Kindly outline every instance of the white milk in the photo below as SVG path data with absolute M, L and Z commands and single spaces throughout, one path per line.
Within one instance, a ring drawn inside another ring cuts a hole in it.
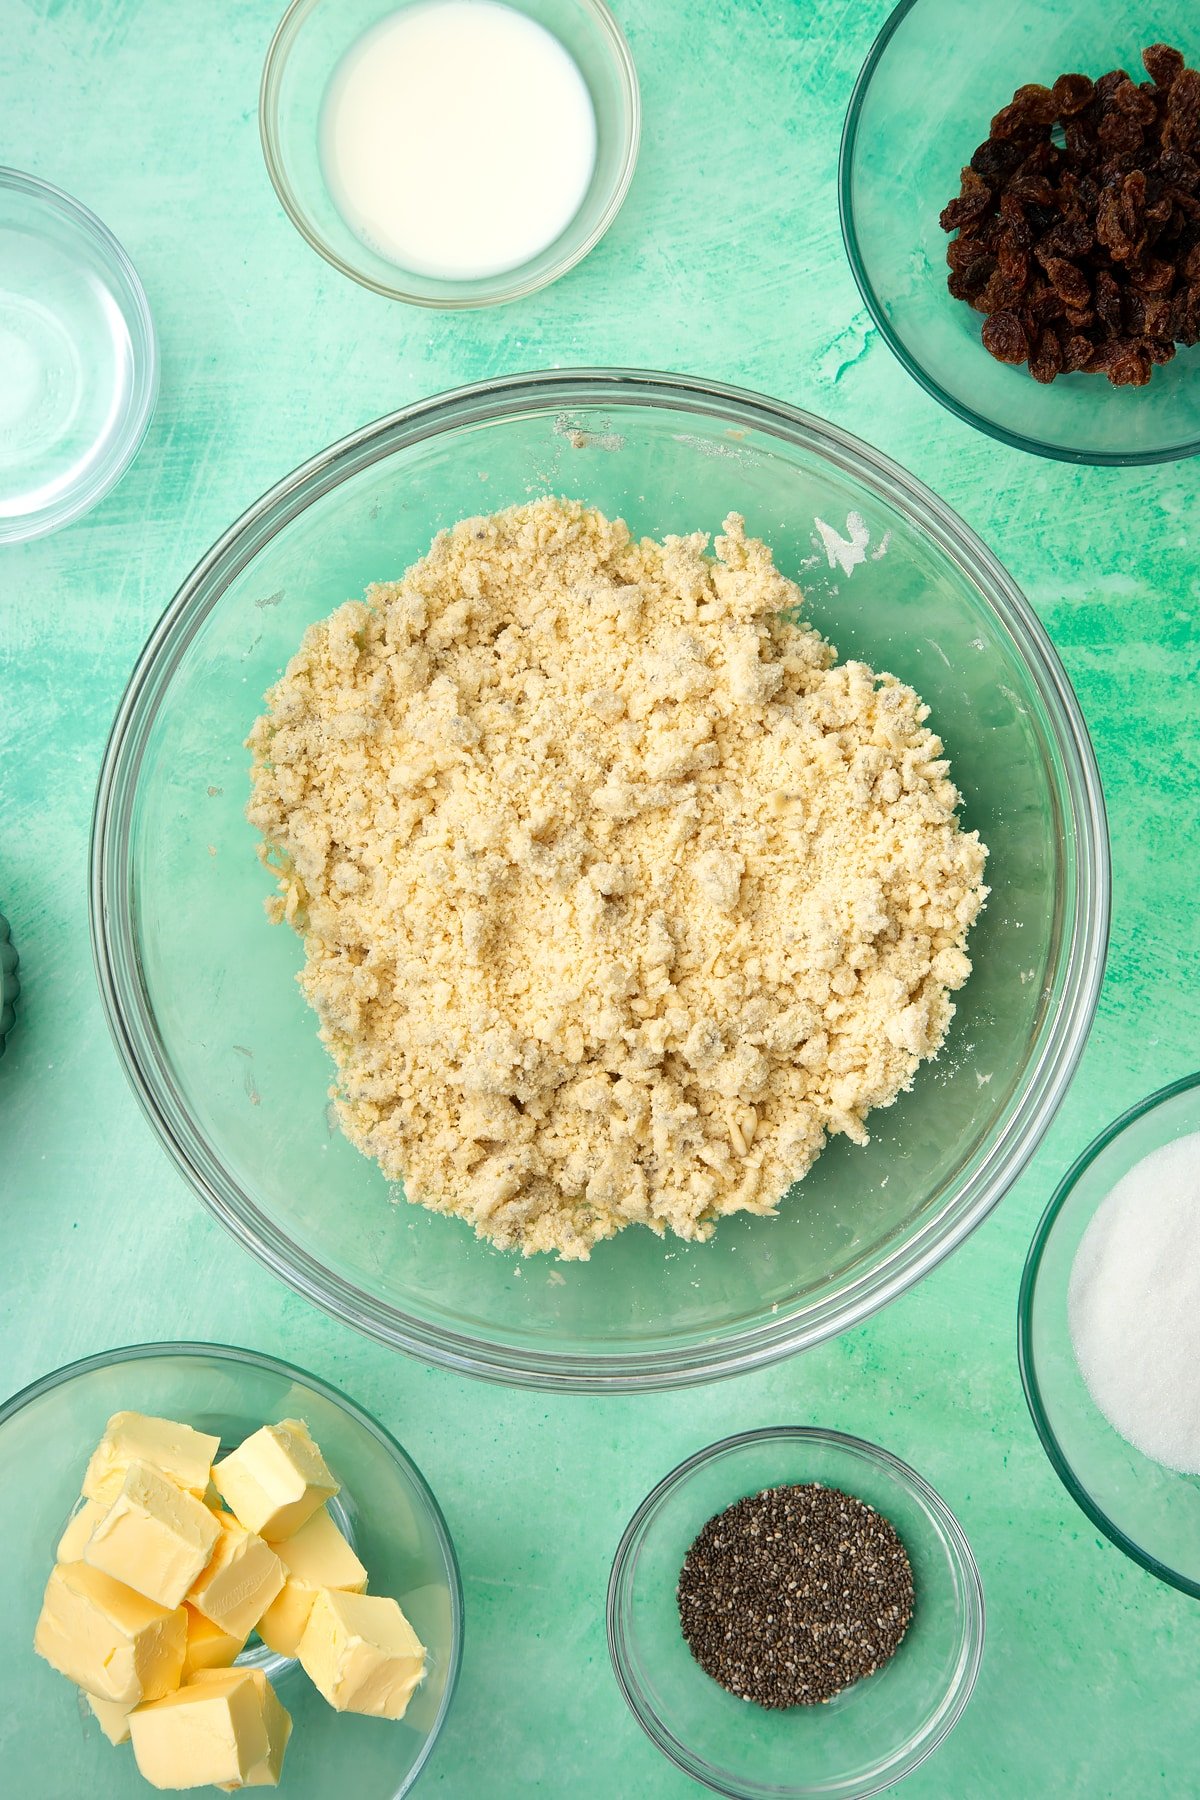
M 428 0 L 385 17 L 350 48 L 330 80 L 320 121 L 322 161 L 330 194 L 352 229 L 379 254 L 416 273 L 455 280 L 483 277 L 520 266 L 552 242 L 573 218 L 587 191 L 596 158 L 596 122 L 590 94 L 576 64 L 560 42 L 539 24 L 496 0 Z

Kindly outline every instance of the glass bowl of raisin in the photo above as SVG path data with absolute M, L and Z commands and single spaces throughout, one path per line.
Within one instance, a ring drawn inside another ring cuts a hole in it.
M 855 277 L 876 326 L 912 376 L 961 419 L 1018 448 L 1081 464 L 1138 464 L 1178 459 L 1200 450 L 1200 13 L 1192 0 L 1170 0 L 1149 18 L 1128 0 L 1015 0 L 1005 8 L 981 9 L 971 0 L 902 0 L 868 54 L 851 99 L 841 149 L 839 199 L 844 240 Z

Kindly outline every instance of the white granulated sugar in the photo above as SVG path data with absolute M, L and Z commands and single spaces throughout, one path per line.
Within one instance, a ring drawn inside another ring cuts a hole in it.
M 1113 1427 L 1142 1453 L 1169 1468 L 1185 1473 L 1200 1474 L 1200 1132 L 1161 1147 L 1139 1162 L 1119 1181 L 1093 1217 L 1076 1254 L 1069 1285 L 1069 1325 L 1077 1360 L 1092 1398 Z

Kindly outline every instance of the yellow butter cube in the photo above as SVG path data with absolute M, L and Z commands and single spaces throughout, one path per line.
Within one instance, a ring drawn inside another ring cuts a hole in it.
M 183 1789 L 215 1784 L 231 1792 L 247 1786 L 277 1786 L 291 1726 L 290 1718 L 259 1669 L 204 1670 L 186 1686 L 151 1705 L 139 1707 L 129 1717 L 137 1769 L 148 1782 L 160 1789 Z
M 162 1606 L 177 1607 L 210 1561 L 220 1530 L 216 1516 L 197 1499 L 146 1463 L 129 1464 L 119 1495 L 92 1531 L 83 1560 Z
M 85 1500 L 68 1522 L 57 1547 L 56 1561 L 61 1564 L 82 1561 L 84 1550 L 96 1525 L 104 1516 L 107 1509 L 95 1500 Z
M 164 1609 L 83 1562 L 55 1566 L 49 1579 L 35 1633 L 35 1650 L 54 1667 L 96 1698 L 120 1703 L 156 1699 L 179 1685 L 186 1639 L 186 1616 L 182 1608 Z
M 336 1710 L 369 1714 L 399 1720 L 425 1673 L 426 1652 L 395 1599 L 322 1589 L 315 1598 L 298 1651 L 299 1661 L 317 1688 Z
M 368 1576 L 366 1568 L 331 1515 L 327 1506 L 322 1506 L 296 1533 L 274 1546 L 290 1575 L 315 1588 L 324 1586 L 346 1591 L 361 1592 L 366 1588 Z
M 274 1546 L 288 1573 L 284 1588 L 260 1620 L 258 1629 L 264 1642 L 279 1655 L 295 1656 L 317 1592 L 321 1587 L 361 1593 L 367 1585 L 367 1571 L 324 1505 L 290 1538 Z
M 211 1560 L 186 1596 L 191 1605 L 227 1634 L 245 1640 L 284 1586 L 285 1570 L 278 1557 L 260 1536 L 245 1529 L 231 1514 L 214 1514 L 220 1531 Z
M 226 1503 L 242 1525 L 273 1543 L 292 1536 L 324 1503 L 338 1492 L 338 1487 L 303 1421 L 285 1420 L 255 1432 L 213 1469 L 213 1478 Z
M 317 1591 L 288 1577 L 280 1593 L 262 1615 L 257 1628 L 263 1643 L 276 1654 L 287 1657 L 296 1657 Z
M 133 1703 L 108 1701 L 91 1694 L 84 1694 L 87 1704 L 111 1744 L 120 1745 L 130 1739 L 129 1716 L 133 1709 Z
M 189 1604 L 184 1604 L 187 1617 L 187 1636 L 182 1679 L 185 1683 L 201 1670 L 221 1669 L 230 1667 L 245 1646 L 246 1637 L 227 1632 Z
M 218 1783 L 224 1791 L 235 1791 L 237 1787 L 276 1786 L 280 1778 L 284 1758 L 292 1730 L 292 1720 L 263 1672 L 257 1668 L 245 1671 L 256 1685 L 267 1742 L 266 1752 L 240 1783 Z M 218 1671 L 209 1671 L 197 1677 L 197 1682 L 213 1683 L 220 1679 Z M 243 1671 L 234 1671 L 235 1676 Z
M 220 1438 L 197 1431 L 184 1424 L 131 1412 L 119 1412 L 109 1419 L 103 1438 L 91 1457 L 84 1479 L 82 1494 L 108 1507 L 118 1496 L 128 1467 L 135 1462 L 147 1463 L 198 1499 L 204 1495 L 210 1479 L 212 1462 L 220 1447 Z

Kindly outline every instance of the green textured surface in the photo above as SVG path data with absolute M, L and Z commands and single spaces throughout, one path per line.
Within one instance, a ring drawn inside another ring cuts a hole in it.
M 282 217 L 260 162 L 255 113 L 259 69 L 275 18 L 274 0 L 0 0 L 0 156 L 78 194 L 123 240 L 143 277 L 161 334 L 163 398 L 133 471 L 92 516 L 52 539 L 0 552 L 3 789 L 0 896 L 22 954 L 22 1010 L 0 1073 L 4 1160 L 0 1359 L 5 1389 L 109 1344 L 178 1335 L 242 1342 L 292 1358 L 344 1387 L 399 1434 L 438 1492 L 463 1562 L 468 1615 L 465 1667 L 455 1709 L 420 1791 L 509 1800 L 532 1793 L 675 1800 L 699 1790 L 660 1759 L 628 1715 L 607 1667 L 602 1596 L 620 1528 L 647 1488 L 683 1455 L 733 1428 L 779 1421 L 831 1424 L 880 1441 L 925 1472 L 959 1514 L 981 1564 L 989 1605 L 989 1643 L 976 1699 L 953 1737 L 903 1788 L 918 1797 L 1193 1795 L 1200 1608 L 1127 1563 L 1071 1506 L 1041 1454 L 1021 1398 L 1013 1348 L 1017 1278 L 1035 1218 L 1069 1160 L 1116 1110 L 1197 1062 L 1197 661 L 1196 463 L 1132 473 L 1067 469 L 1003 449 L 953 421 L 905 377 L 870 329 L 841 252 L 834 189 L 838 133 L 852 81 L 885 7 L 855 0 L 620 2 L 641 78 L 647 119 L 641 163 L 625 210 L 605 242 L 561 284 L 512 309 L 456 316 L 410 311 L 354 288 L 313 256 Z M 562 1400 L 483 1387 L 389 1355 L 318 1315 L 257 1267 L 201 1210 L 151 1139 L 120 1074 L 94 994 L 86 927 L 86 849 L 94 782 L 109 720 L 142 639 L 196 558 L 265 486 L 346 430 L 418 397 L 472 378 L 553 365 L 623 362 L 736 380 L 807 407 L 865 436 L 929 482 L 999 553 L 1052 630 L 1091 724 L 1106 787 L 1114 846 L 1114 922 L 1108 979 L 1081 1072 L 1035 1163 L 985 1226 L 942 1269 L 863 1329 L 755 1377 L 662 1398 Z M 64 1800 L 50 1770 L 36 1800 Z

